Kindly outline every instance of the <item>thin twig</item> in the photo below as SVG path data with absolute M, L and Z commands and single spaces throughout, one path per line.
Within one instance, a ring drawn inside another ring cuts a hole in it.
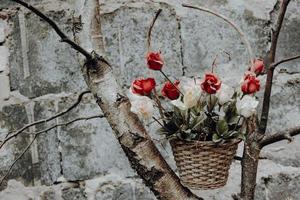
M 288 140 L 289 142 L 293 141 L 293 136 L 299 135 L 300 133 L 300 126 L 298 126 L 296 127 L 281 131 L 278 132 L 270 135 L 266 135 L 261 141 L 260 143 L 261 147 L 264 147 L 271 144 L 284 140 Z
M 105 116 L 103 115 L 93 115 L 95 116 L 83 117 L 77 118 L 65 123 L 62 123 L 54 125 L 48 128 L 35 133 L 33 138 L 30 142 L 22 152 L 13 162 L 10 166 L 8 170 L 4 176 L 2 178 L 0 182 L 0 186 L 7 177 L 10 173 L 12 169 L 17 162 L 17 161 L 21 159 L 24 155 L 30 148 L 33 143 L 39 135 L 45 132 L 47 132 L 51 130 L 60 126 L 67 126 L 77 121 L 88 120 L 94 119 L 97 118 L 102 118 Z
M 29 149 L 37 137 L 37 135 L 35 135 L 33 139 L 31 141 L 26 147 L 23 151 L 14 161 L 10 166 L 8 170 L 4 176 L 2 178 L 0 182 L 0 184 L 1 186 L 3 182 L 7 177 L 10 173 L 13 167 L 19 159 L 20 160 L 23 156 Z
M 259 133 L 263 135 L 266 131 L 269 113 L 270 105 L 270 101 L 272 86 L 273 76 L 275 67 L 271 67 L 271 63 L 274 63 L 275 59 L 278 40 L 282 25 L 288 5 L 290 1 L 291 0 L 282 0 L 280 10 L 275 27 L 274 31 L 272 33 L 272 37 L 270 51 L 268 52 L 267 59 L 267 77 L 264 94 L 261 115 L 261 120 L 259 126 Z
M 11 0 L 25 7 L 37 15 L 48 23 L 55 31 L 59 36 L 61 39 L 61 41 L 66 43 L 70 44 L 72 48 L 76 50 L 86 57 L 87 60 L 91 60 L 92 59 L 92 55 L 84 49 L 84 48 L 77 44 L 72 40 L 59 28 L 55 22 L 41 12 L 36 8 L 25 2 L 20 0 Z
M 297 56 L 293 56 L 291 57 L 285 58 L 275 63 L 271 64 L 271 67 L 274 68 L 275 68 L 279 65 L 286 62 L 294 60 L 300 58 L 300 55 L 295 55 Z
M 148 31 L 147 38 L 147 47 L 148 51 L 150 51 L 151 43 L 151 35 L 153 27 L 158 17 L 162 10 L 163 9 L 159 9 L 156 13 L 156 14 L 151 23 Z
M 164 124 L 165 126 L 166 124 L 164 113 L 164 109 L 159 99 L 156 89 L 154 87 L 154 95 L 155 101 L 157 105 L 159 112 L 160 115 Z
M 44 119 L 37 121 L 34 122 L 26 125 L 15 132 L 11 135 L 7 135 L 7 136 L 0 145 L 0 150 L 4 145 L 6 143 L 13 138 L 17 136 L 23 132 L 27 129 L 31 127 L 39 124 L 46 123 L 52 120 L 64 115 L 72 110 L 76 107 L 78 106 L 82 99 L 84 95 L 90 93 L 90 91 L 85 91 L 81 93 L 80 93 L 77 99 L 77 101 L 68 108 L 67 109 L 52 116 L 46 119 Z
M 233 22 L 223 15 L 222 15 L 211 10 L 203 7 L 198 6 L 194 6 L 186 4 L 182 4 L 183 8 L 184 7 L 195 9 L 209 13 L 214 15 L 222 19 L 234 28 L 239 34 L 241 38 L 246 46 L 249 56 L 251 62 L 253 65 L 253 60 L 254 56 L 252 55 L 254 55 L 249 41 L 246 37 L 242 30 Z

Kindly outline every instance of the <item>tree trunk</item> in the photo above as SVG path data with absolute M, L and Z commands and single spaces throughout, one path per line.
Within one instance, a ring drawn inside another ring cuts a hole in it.
M 241 199 L 244 200 L 254 200 L 254 198 L 256 183 L 257 170 L 259 158 L 260 150 L 261 150 L 258 144 L 251 138 L 250 138 L 245 142 L 244 149 L 242 163 L 242 172 L 241 193 Z

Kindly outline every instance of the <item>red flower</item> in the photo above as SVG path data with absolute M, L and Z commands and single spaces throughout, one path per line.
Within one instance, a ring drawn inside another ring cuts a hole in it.
M 254 65 L 249 68 L 249 71 L 254 72 L 256 74 L 261 74 L 264 70 L 265 68 L 264 63 L 262 59 L 255 59 L 254 61 Z
M 260 90 L 260 83 L 259 79 L 257 79 L 255 74 L 253 72 L 249 72 L 249 71 L 245 73 L 244 81 L 243 82 L 241 86 L 241 89 L 244 94 L 252 94 Z
M 154 70 L 161 70 L 161 69 L 163 66 L 164 62 L 160 53 L 161 52 L 149 52 L 147 55 L 147 60 L 148 68 Z
M 134 94 L 145 95 L 149 95 L 154 88 L 155 88 L 156 84 L 154 78 L 148 78 L 146 79 L 138 79 L 134 81 L 133 82 L 131 87 L 132 91 Z
M 180 80 L 179 82 L 178 80 L 173 83 L 175 84 L 173 84 L 170 82 L 169 81 L 165 83 L 165 85 L 163 87 L 161 92 L 163 96 L 169 98 L 171 100 L 175 100 L 179 98 L 180 94 L 179 90 L 178 89 L 178 85 L 180 84 Z
M 219 90 L 221 86 L 221 82 L 217 76 L 216 74 L 212 73 L 206 73 L 205 76 L 204 80 L 202 81 L 201 86 L 202 90 L 203 90 L 208 93 L 210 94 L 214 94 Z

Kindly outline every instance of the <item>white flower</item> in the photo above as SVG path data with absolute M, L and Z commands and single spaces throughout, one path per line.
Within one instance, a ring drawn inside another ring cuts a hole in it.
M 251 116 L 256 113 L 256 107 L 257 107 L 259 103 L 254 97 L 247 95 L 240 100 L 239 97 L 236 104 L 236 106 L 238 114 L 244 116 L 246 118 L 250 117 Z
M 195 107 L 193 106 L 197 105 L 199 99 L 201 95 L 201 93 L 200 86 L 196 87 L 195 85 L 194 87 L 192 87 L 186 90 L 184 94 L 183 101 L 184 105 L 188 108 Z
M 222 105 L 228 102 L 229 102 L 232 97 L 234 93 L 234 89 L 231 87 L 225 84 L 222 84 L 220 89 L 216 94 L 216 96 L 218 99 L 219 104 Z
M 189 78 L 185 78 L 181 81 L 180 88 L 184 95 L 183 100 L 183 102 L 179 99 L 171 101 L 172 104 L 182 110 L 186 110 L 195 106 L 198 102 L 201 96 L 201 91 L 200 86 L 201 85 L 196 83 L 198 82 L 193 79 Z
M 145 96 L 140 96 L 136 95 L 137 97 L 132 99 L 131 104 L 131 112 L 132 112 L 138 115 L 141 119 L 148 120 L 152 118 L 154 110 L 153 103 L 151 99 Z

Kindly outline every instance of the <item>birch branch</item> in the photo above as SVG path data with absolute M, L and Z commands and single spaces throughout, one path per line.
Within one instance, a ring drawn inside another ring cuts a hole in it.
M 165 200 L 190 200 L 203 199 L 193 194 L 189 189 L 183 186 L 177 176 L 164 159 L 153 142 L 142 123 L 134 113 L 130 112 L 130 103 L 128 99 L 124 94 L 114 75 L 111 67 L 106 63 L 96 58 L 93 62 L 87 62 L 85 67 L 83 67 L 83 73 L 87 84 L 91 90 L 99 106 L 105 115 L 113 131 L 128 159 L 132 167 L 143 180 L 158 199 Z M 85 12 L 94 12 L 93 16 L 102 16 L 98 13 L 100 9 L 99 2 L 95 0 L 88 1 L 87 7 L 90 9 Z M 92 35 L 91 37 L 94 50 L 96 47 L 98 52 L 104 52 L 104 45 L 97 35 Z M 101 33 L 101 30 L 96 29 L 102 26 L 100 25 L 96 27 L 92 25 L 95 24 L 95 17 L 93 17 L 86 23 L 91 23 L 90 30 L 97 30 L 92 33 Z M 100 23 L 100 18 L 96 20 Z M 82 41 L 80 37 L 78 41 Z

